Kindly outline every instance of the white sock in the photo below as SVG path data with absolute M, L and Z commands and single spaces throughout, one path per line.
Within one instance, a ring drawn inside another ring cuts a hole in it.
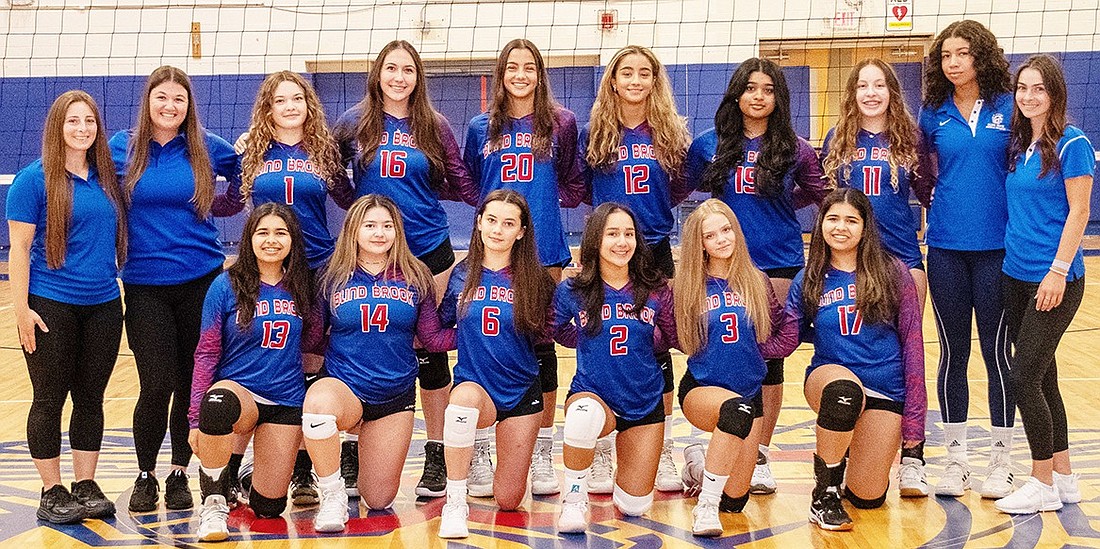
M 448 501 L 456 500 L 461 501 L 465 501 L 467 494 L 467 479 L 455 480 L 448 478 L 446 482 L 446 492 Z
M 338 469 L 337 471 L 328 476 L 318 478 L 317 485 L 322 491 L 329 490 L 329 491 L 342 490 L 344 489 L 344 482 Z
M 491 435 L 492 428 L 485 428 L 481 429 L 476 429 L 475 434 L 475 443 L 479 442 L 488 441 Z
M 544 439 L 553 439 L 553 427 L 541 427 L 538 433 L 537 438 Z
M 202 471 L 210 478 L 214 480 L 219 480 L 223 471 L 226 467 L 225 466 L 214 468 L 204 467 L 206 466 L 201 466 Z
M 1012 446 L 1014 428 L 1010 427 L 999 427 L 993 426 L 991 432 L 991 438 L 990 461 L 992 463 L 1000 460 L 1007 461 L 1011 458 L 1009 456 Z
M 967 422 L 955 423 L 945 423 L 942 424 L 944 433 L 944 446 L 946 447 L 949 457 L 962 462 L 968 462 L 967 455 Z
M 353 442 L 357 442 L 359 438 L 360 437 L 356 434 L 349 433 L 345 433 L 345 441 Z
M 672 415 L 666 415 L 664 419 L 664 441 L 668 442 L 672 440 Z
M 701 490 L 698 499 L 700 503 L 708 502 L 706 503 L 719 504 L 723 489 L 729 477 L 728 475 L 719 475 L 709 472 L 704 469 Z
M 583 470 L 574 470 L 567 467 L 564 469 L 565 479 L 563 497 L 571 493 L 577 493 L 587 497 L 588 489 L 588 476 L 590 468 L 586 468 Z

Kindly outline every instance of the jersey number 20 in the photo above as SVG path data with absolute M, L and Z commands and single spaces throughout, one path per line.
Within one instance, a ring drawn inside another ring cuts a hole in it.
M 501 183 L 528 182 L 533 181 L 533 170 L 534 158 L 532 153 L 506 153 L 501 155 Z

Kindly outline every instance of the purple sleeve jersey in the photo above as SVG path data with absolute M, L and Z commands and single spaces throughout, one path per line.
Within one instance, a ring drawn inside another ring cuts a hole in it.
M 730 289 L 728 280 L 708 276 L 706 312 L 707 335 L 706 346 L 687 359 L 688 370 L 701 385 L 722 387 L 746 398 L 753 398 L 760 391 L 767 368 L 758 343 L 754 326 L 746 310 L 741 294 Z
M 310 160 L 308 153 L 299 145 L 287 145 L 273 140 L 264 156 L 264 164 L 253 183 L 252 200 L 254 205 L 272 202 L 288 205 L 297 215 L 303 233 L 307 260 L 311 269 L 317 269 L 325 264 L 334 250 L 334 239 L 329 232 L 327 224 L 326 201 L 328 194 L 328 184 Z
M 896 189 L 891 185 L 892 175 L 889 163 L 889 137 L 883 132 L 876 134 L 860 129 L 857 136 L 855 158 L 850 165 L 850 173 L 846 178 L 845 173 L 848 168 L 842 167 L 836 178 L 839 187 L 852 187 L 862 190 L 868 197 L 872 205 L 877 226 L 881 234 L 883 247 L 910 268 L 916 268 L 922 264 L 922 255 L 917 239 L 918 221 L 914 216 L 909 204 L 910 190 L 910 171 L 902 169 L 898 175 L 898 185 Z M 835 127 L 826 135 L 821 157 L 827 156 L 834 136 Z
M 446 306 L 452 308 L 450 313 L 444 311 L 444 317 L 457 315 L 457 337 L 458 359 L 454 369 L 454 385 L 471 381 L 482 387 L 490 397 L 497 409 L 503 411 L 515 408 L 534 383 L 538 383 L 539 365 L 534 353 L 534 340 L 517 332 L 514 327 L 512 278 L 511 268 L 495 271 L 481 267 L 481 282 L 463 311 L 456 310 L 461 307 L 456 299 L 464 287 L 470 266 L 464 260 L 453 270 L 445 300 Z
M 618 417 L 632 421 L 644 417 L 660 405 L 664 383 L 661 370 L 654 357 L 655 343 L 655 325 L 674 334 L 671 293 L 667 286 L 653 292 L 640 314 L 633 313 L 633 287 L 630 283 L 618 291 L 605 284 L 605 301 L 602 309 L 600 330 L 594 337 L 584 330 L 588 320 L 579 296 L 573 289 L 573 279 L 560 283 L 554 297 L 555 325 L 573 323 L 576 327 L 577 369 L 570 388 L 571 393 L 590 392 L 599 396 Z

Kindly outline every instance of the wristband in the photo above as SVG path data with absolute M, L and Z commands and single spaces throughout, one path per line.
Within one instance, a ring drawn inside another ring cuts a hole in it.
M 1067 277 L 1068 276 L 1068 272 L 1061 270 L 1058 268 L 1052 265 L 1049 269 L 1050 272 L 1057 274 L 1063 277 Z
M 1056 268 L 1060 271 L 1068 272 L 1071 268 L 1071 264 L 1067 262 L 1056 259 L 1052 261 L 1051 267 L 1052 269 Z

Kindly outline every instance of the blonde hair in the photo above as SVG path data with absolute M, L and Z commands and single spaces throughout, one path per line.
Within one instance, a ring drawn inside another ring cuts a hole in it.
M 684 224 L 681 240 L 681 258 L 674 282 L 674 305 L 678 334 L 682 351 L 691 357 L 707 345 L 707 283 L 709 258 L 703 247 L 703 221 L 712 214 L 722 215 L 729 221 L 734 232 L 733 253 L 730 262 L 730 270 L 725 277 L 731 291 L 739 293 L 745 305 L 746 313 L 754 326 L 757 342 L 761 343 L 767 340 L 771 332 L 771 314 L 769 300 L 769 289 L 765 274 L 758 269 L 750 258 L 743 232 L 736 216 L 729 206 L 720 200 L 711 198 L 703 202 L 688 217 Z

